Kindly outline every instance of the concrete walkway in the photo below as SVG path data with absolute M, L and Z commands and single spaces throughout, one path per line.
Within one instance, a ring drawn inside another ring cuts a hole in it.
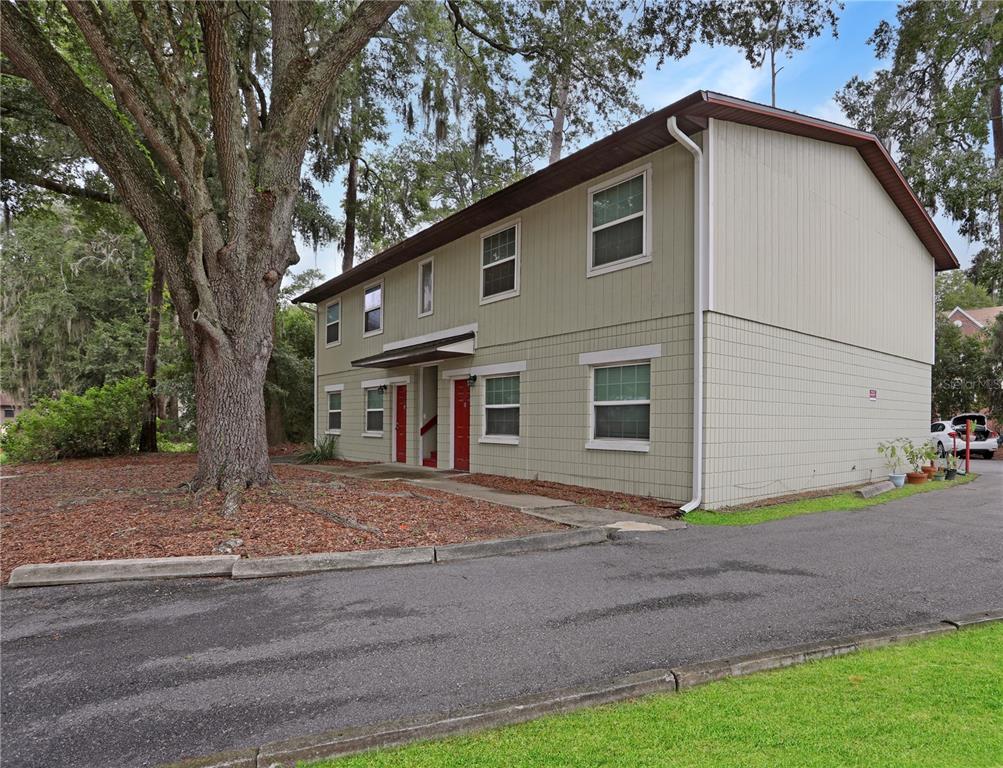
M 429 565 L 249 581 L 201 580 L 87 585 L 0 591 L 2 744 L 4 768 L 148 767 L 179 758 L 415 715 L 461 710 L 499 700 L 612 679 L 635 673 L 1003 607 L 1003 474 L 988 472 L 973 483 L 851 512 L 820 513 L 747 527 L 690 527 L 666 533 L 626 534 L 604 547 Z
M 606 527 L 622 531 L 662 531 L 685 528 L 686 524 L 679 520 L 660 518 L 594 507 L 584 507 L 569 501 L 529 494 L 510 493 L 471 483 L 461 482 L 455 478 L 464 474 L 449 470 L 441 470 L 390 463 L 348 467 L 341 467 L 329 465 L 302 465 L 303 468 L 326 472 L 337 476 L 371 480 L 402 480 L 419 486 L 517 509 L 527 514 L 574 527 Z

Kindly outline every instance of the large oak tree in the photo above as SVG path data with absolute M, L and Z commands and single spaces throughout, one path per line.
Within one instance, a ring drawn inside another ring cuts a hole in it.
M 136 2 L 125 4 L 70 0 L 61 7 L 31 2 L 2 2 L 4 73 L 28 80 L 56 117 L 76 135 L 147 237 L 163 269 L 194 362 L 200 457 L 194 485 L 232 492 L 273 479 L 266 447 L 263 385 L 273 342 L 273 322 L 279 285 L 288 268 L 298 261 L 292 230 L 304 156 L 321 109 L 339 77 L 397 8 L 398 2 L 322 4 L 276 0 L 265 6 L 247 2 Z M 255 46 L 264 37 L 271 44 Z

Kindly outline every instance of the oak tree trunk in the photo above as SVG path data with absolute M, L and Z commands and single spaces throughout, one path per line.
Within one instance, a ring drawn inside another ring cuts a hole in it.
M 233 355 L 217 355 L 205 345 L 195 356 L 195 392 L 197 405 L 198 465 L 194 486 L 198 488 L 216 488 L 226 491 L 238 490 L 257 484 L 267 484 L 274 479 L 269 458 L 265 426 L 265 408 L 263 390 L 271 344 L 265 341 L 272 322 L 270 317 L 266 323 L 255 323 L 259 330 L 259 349 L 248 353 L 239 351 Z
M 144 452 L 157 452 L 157 420 L 160 408 L 156 392 L 160 329 L 164 284 L 164 271 L 160 260 L 154 257 L 152 281 L 148 302 L 148 318 L 147 341 L 144 360 L 144 374 L 148 391 L 146 409 L 144 414 L 139 443 L 139 451 Z

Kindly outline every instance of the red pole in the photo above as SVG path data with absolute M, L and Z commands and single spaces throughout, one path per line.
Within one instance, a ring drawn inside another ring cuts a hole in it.
M 972 420 L 966 420 L 966 435 L 965 439 L 966 443 L 966 476 L 970 471 L 970 449 L 971 433 L 973 424 Z

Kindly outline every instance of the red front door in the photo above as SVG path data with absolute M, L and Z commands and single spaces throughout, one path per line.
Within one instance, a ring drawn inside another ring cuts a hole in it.
M 407 419 L 407 389 L 406 385 L 396 385 L 395 435 L 395 457 L 397 462 L 406 463 L 407 457 L 406 445 L 407 439 L 406 433 Z
M 454 469 L 469 471 L 470 417 L 470 397 L 469 384 L 466 379 L 456 379 L 454 383 L 454 412 L 453 417 L 454 455 Z

